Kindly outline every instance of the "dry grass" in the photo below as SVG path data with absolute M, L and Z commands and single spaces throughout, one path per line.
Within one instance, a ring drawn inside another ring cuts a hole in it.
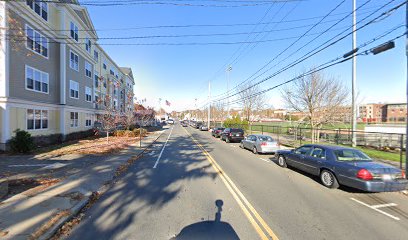
M 140 139 L 137 137 L 113 137 L 109 136 L 109 141 L 106 141 L 106 138 L 100 138 L 88 139 L 80 140 L 76 142 L 71 144 L 63 145 L 62 147 L 45 152 L 42 153 L 36 156 L 38 157 L 49 157 L 60 156 L 70 154 L 105 154 L 117 152 L 123 149 L 127 148 L 131 145 L 137 143 Z

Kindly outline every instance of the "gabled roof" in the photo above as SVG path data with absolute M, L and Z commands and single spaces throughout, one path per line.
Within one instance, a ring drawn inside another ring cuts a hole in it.
M 90 31 L 91 32 L 98 38 L 97 33 L 95 30 L 95 28 L 87 10 L 87 8 L 80 5 L 80 3 L 76 0 L 59 0 L 60 2 L 67 3 L 72 3 L 70 4 L 66 4 L 70 7 L 86 26 Z
M 133 74 L 131 68 L 127 67 L 120 67 L 120 69 L 124 74 L 129 76 L 133 81 L 134 79 Z

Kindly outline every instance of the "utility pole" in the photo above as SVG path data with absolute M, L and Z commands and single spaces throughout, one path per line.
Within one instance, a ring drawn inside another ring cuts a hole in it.
M 208 110 L 208 129 L 210 129 L 211 119 L 211 83 L 209 80 L 209 86 L 208 99 L 209 103 Z
M 406 4 L 406 46 L 407 64 L 407 105 L 408 103 L 408 1 Z M 408 140 L 408 115 L 407 113 L 406 120 L 406 138 L 405 153 L 406 157 L 405 168 L 405 173 L 408 173 L 408 156 L 407 152 Z M 405 177 L 408 179 L 408 176 Z M 407 106 L 408 108 L 408 105 Z M 402 152 L 402 149 L 401 150 Z
M 356 138 L 357 120 L 357 116 L 356 95 L 356 80 L 357 76 L 356 71 L 357 64 L 356 53 L 353 54 L 352 63 L 352 147 L 356 147 L 357 143 Z M 353 52 L 356 48 L 357 37 L 356 34 L 356 0 L 353 0 L 353 31 L 352 42 L 352 46 Z
M 227 102 L 228 100 L 228 104 L 227 106 L 228 112 L 227 117 L 230 118 L 230 100 L 229 85 L 230 72 L 232 71 L 232 66 L 229 66 L 226 71 L 227 71 L 227 90 L 228 98 Z

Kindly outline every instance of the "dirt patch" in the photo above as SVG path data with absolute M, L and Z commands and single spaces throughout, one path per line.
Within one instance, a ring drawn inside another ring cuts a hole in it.
M 56 157 L 69 154 L 108 154 L 117 152 L 123 149 L 127 148 L 131 145 L 139 141 L 139 137 L 113 137 L 109 136 L 109 141 L 106 141 L 106 138 L 98 138 L 81 140 L 71 144 L 55 149 L 36 155 L 37 158 L 45 158 Z
M 0 201 L 3 201 L 23 192 L 28 196 L 33 196 L 52 185 L 56 184 L 61 180 L 59 179 L 19 179 L 17 180 L 12 180 L 8 181 L 8 193 L 4 197 L 0 199 Z
M 74 227 L 79 224 L 85 215 L 85 212 L 100 198 L 101 194 L 97 192 L 93 192 L 89 199 L 88 203 L 81 210 L 77 215 L 65 223 L 63 225 L 50 239 L 51 240 L 58 240 L 62 238 L 63 237 L 68 237 Z
M 68 210 L 63 210 L 59 212 L 54 216 L 47 222 L 44 224 L 28 237 L 29 240 L 31 240 L 37 239 L 41 236 L 49 229 L 53 226 L 62 218 L 70 215 L 70 211 Z

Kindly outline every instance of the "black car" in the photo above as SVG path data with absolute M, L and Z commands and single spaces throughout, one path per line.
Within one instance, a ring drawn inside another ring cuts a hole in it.
M 216 127 L 218 128 L 214 128 L 212 132 L 212 136 L 216 138 L 219 138 L 224 130 L 226 128 L 220 127 Z
M 232 142 L 241 142 L 244 138 L 244 130 L 239 128 L 225 128 L 221 135 L 221 139 L 222 141 L 226 141 L 227 143 Z
M 182 121 L 181 124 L 183 127 L 187 127 L 188 125 L 188 123 L 186 121 Z
M 197 129 L 200 129 L 203 124 L 202 122 L 197 122 L 195 125 L 196 130 Z

